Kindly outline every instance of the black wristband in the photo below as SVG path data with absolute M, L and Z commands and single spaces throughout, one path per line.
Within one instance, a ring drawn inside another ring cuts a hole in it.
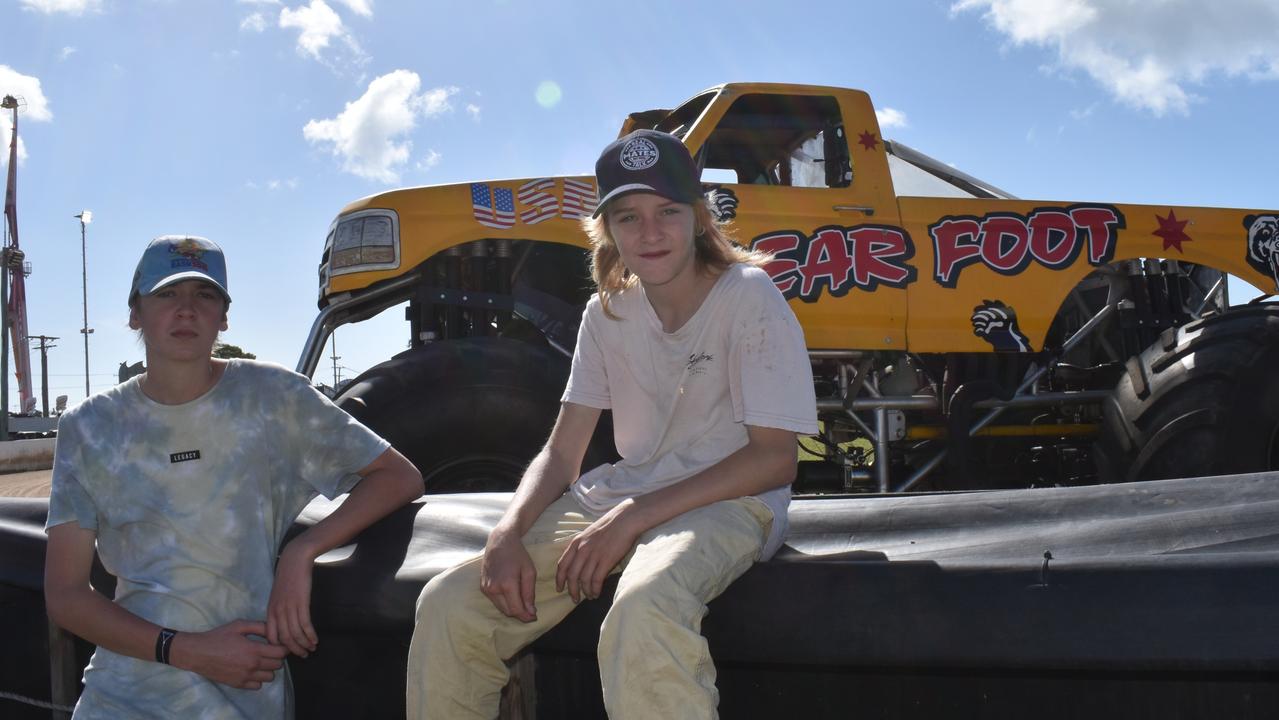
M 170 664 L 170 650 L 172 642 L 178 631 L 167 628 L 162 628 L 157 636 L 155 648 L 155 661 L 166 665 Z

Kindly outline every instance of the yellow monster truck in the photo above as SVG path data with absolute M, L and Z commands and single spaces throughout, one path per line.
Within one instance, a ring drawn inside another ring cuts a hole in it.
M 1279 469 L 1279 306 L 1261 302 L 1230 308 L 1224 274 L 1235 274 L 1267 294 L 1279 287 L 1279 211 L 1023 200 L 881 136 L 870 99 L 863 91 L 798 85 L 727 84 L 700 93 L 675 109 L 632 113 L 620 132 L 652 127 L 681 137 L 704 168 L 703 181 L 715 210 L 741 242 L 773 254 L 767 269 L 802 323 L 809 345 L 823 433 L 804 441 L 796 492 L 864 492 L 1066 485 Z M 580 312 L 591 291 L 580 219 L 594 210 L 593 177 L 544 177 L 393 190 L 345 206 L 331 225 L 319 267 L 320 310 L 297 368 L 310 375 L 333 328 L 405 303 L 412 347 L 361 375 L 338 397 L 339 404 L 384 435 L 421 468 L 432 491 L 510 489 L 549 431 L 566 378 Z M 586 462 L 605 461 L 613 451 L 605 424 Z

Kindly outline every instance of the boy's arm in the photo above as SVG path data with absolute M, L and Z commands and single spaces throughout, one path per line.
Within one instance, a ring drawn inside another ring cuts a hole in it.
M 557 589 L 568 591 L 575 601 L 598 596 L 609 573 L 633 547 L 642 533 L 685 512 L 723 500 L 755 495 L 792 483 L 796 472 L 796 433 L 788 430 L 747 425 L 748 443 L 716 464 L 680 482 L 641 496 L 623 501 L 570 541 L 558 564 L 556 576 Z
M 535 594 L 536 570 L 521 540 L 545 509 L 559 497 L 578 476 L 583 458 L 599 418 L 601 410 L 564 401 L 549 439 L 525 472 L 513 499 L 497 526 L 491 531 L 484 551 L 481 569 L 481 590 L 503 614 L 528 623 L 536 619 Z
M 120 654 L 144 660 L 155 660 L 157 640 L 161 627 L 134 614 L 95 591 L 90 584 L 96 534 L 72 521 L 49 528 L 44 584 L 47 612 L 54 623 L 94 644 Z M 176 667 L 197 673 L 217 682 L 243 689 L 258 689 L 273 678 L 287 652 L 283 647 L 250 640 L 249 635 L 265 636 L 265 623 L 239 620 L 205 632 L 185 632 L 181 627 L 170 645 L 169 662 Z
M 317 646 L 318 638 L 311 621 L 310 606 L 312 571 L 315 559 L 325 552 L 346 542 L 370 525 L 401 506 L 421 496 L 423 483 L 420 473 L 405 457 L 391 447 L 358 473 L 362 477 L 342 504 L 328 516 L 289 542 L 281 552 L 268 605 L 265 635 L 270 642 L 285 645 L 291 653 L 304 657 Z

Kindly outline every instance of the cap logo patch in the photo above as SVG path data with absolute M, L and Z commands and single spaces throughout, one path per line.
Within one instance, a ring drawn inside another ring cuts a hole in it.
M 659 152 L 657 146 L 648 139 L 640 137 L 628 141 L 622 149 L 620 155 L 620 164 L 628 170 L 637 171 L 649 168 L 656 164 L 659 158 Z
M 204 271 L 208 271 L 208 265 L 201 259 L 206 251 L 200 244 L 190 238 L 185 238 L 181 241 L 170 245 L 170 254 L 181 256 L 172 259 L 169 266 L 173 269 L 182 268 L 193 268 Z
M 193 259 L 198 259 L 204 254 L 205 250 L 201 245 L 190 238 L 184 238 L 183 240 L 170 246 L 170 253 L 179 255 Z

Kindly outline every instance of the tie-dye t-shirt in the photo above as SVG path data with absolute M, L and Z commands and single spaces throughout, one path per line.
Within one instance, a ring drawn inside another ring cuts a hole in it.
M 217 384 L 201 398 L 176 406 L 158 404 L 143 395 L 136 377 L 69 410 L 59 423 L 47 528 L 71 521 L 96 532 L 97 551 L 105 568 L 118 578 L 115 601 L 141 618 L 180 631 L 204 631 L 238 619 L 264 621 L 281 539 L 303 507 L 319 493 L 331 498 L 348 491 L 360 479 L 356 473 L 375 459 L 390 445 L 317 393 L 305 377 L 271 364 L 232 360 Z M 249 718 L 254 720 L 292 717 L 291 689 L 285 670 L 259 691 L 238 690 L 170 666 L 132 658 L 98 648 L 84 674 L 85 688 L 74 718 Z

